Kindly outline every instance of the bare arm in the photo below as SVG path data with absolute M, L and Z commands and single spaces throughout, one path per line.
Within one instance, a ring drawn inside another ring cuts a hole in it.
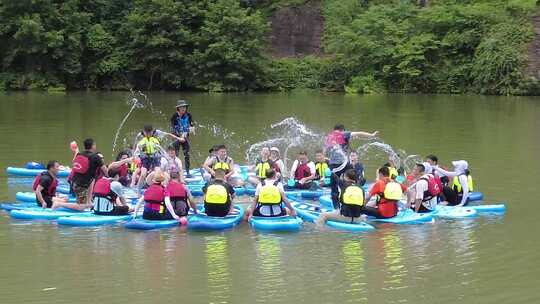
M 248 209 L 247 215 L 248 221 L 253 215 L 253 213 L 256 207 L 258 200 L 258 196 L 257 194 L 254 198 L 252 203 Z
M 180 218 L 175 212 L 171 204 L 170 198 L 171 197 L 167 196 L 165 198 L 165 205 L 167 209 L 172 216 L 175 220 L 179 220 Z
M 448 171 L 441 168 L 437 166 L 433 168 L 441 174 L 445 176 L 451 177 L 458 176 L 459 174 L 458 172 Z
M 42 208 L 46 208 L 47 206 L 47 205 L 42 195 L 41 190 L 42 192 L 44 188 L 40 185 L 38 185 L 35 191 L 37 201 L 41 204 Z
M 119 161 L 115 161 L 109 164 L 109 168 L 114 169 L 118 168 L 124 164 L 131 163 L 133 159 L 133 158 L 130 157 Z
M 215 174 L 214 170 L 210 167 L 212 163 L 212 158 L 208 158 L 205 162 L 204 161 L 203 168 L 212 175 L 216 175 Z
M 364 131 L 358 131 L 354 132 L 351 132 L 351 137 L 354 138 L 373 138 L 378 136 L 379 132 L 380 131 L 374 131 L 373 133 L 369 133 Z
M 234 175 L 236 171 L 235 169 L 234 162 L 235 161 L 231 160 L 230 165 L 230 172 L 225 175 L 225 179 L 227 180 L 230 176 Z
M 290 203 L 290 202 L 287 197 L 285 193 L 281 190 L 280 191 L 282 199 L 282 200 L 285 204 L 287 208 L 288 208 L 290 212 L 290 216 L 296 217 L 296 212 L 295 210 Z

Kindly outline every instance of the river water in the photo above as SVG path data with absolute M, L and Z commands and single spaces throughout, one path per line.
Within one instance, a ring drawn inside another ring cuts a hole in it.
M 230 153 L 238 163 L 244 163 L 249 145 L 278 135 L 271 125 L 291 116 L 315 133 L 322 134 L 340 121 L 350 130 L 380 130 L 383 141 L 410 154 L 426 155 L 434 152 L 444 164 L 456 159 L 468 159 L 478 188 L 489 203 L 504 201 L 509 208 L 505 216 L 484 216 L 471 220 L 442 220 L 422 225 L 378 225 L 376 232 L 359 234 L 317 229 L 307 223 L 301 232 L 290 234 L 267 234 L 255 232 L 246 223 L 230 232 L 196 233 L 178 229 L 144 232 L 128 231 L 119 226 L 92 228 L 59 227 L 53 223 L 12 221 L 6 213 L 0 214 L 0 259 L 3 265 L 0 275 L 0 303 L 319 303 L 537 303 L 539 298 L 540 254 L 538 207 L 540 105 L 538 97 L 518 97 L 409 95 L 357 96 L 310 93 L 273 94 L 185 94 L 152 92 L 147 95 L 154 108 L 136 109 L 120 133 L 120 146 L 130 143 L 135 132 L 148 122 L 166 130 L 176 99 L 183 97 L 192 103 L 190 110 L 199 126 L 193 139 L 194 164 L 200 165 L 211 145 L 224 142 L 231 147 Z M 4 167 L 22 166 L 29 160 L 45 161 L 55 159 L 69 164 L 69 141 L 93 137 L 107 160 L 111 160 L 114 135 L 120 122 L 129 109 L 126 92 L 98 93 L 75 92 L 66 94 L 14 93 L 0 95 L 0 201 L 14 201 L 15 191 L 29 191 L 30 182 L 6 176 Z M 366 160 L 368 179 L 373 179 L 373 171 L 383 160 Z M 355 148 L 364 142 L 354 141 Z

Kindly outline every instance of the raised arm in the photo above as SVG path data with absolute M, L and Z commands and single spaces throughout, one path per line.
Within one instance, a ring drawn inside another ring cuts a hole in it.
M 378 136 L 379 132 L 380 131 L 375 131 L 371 133 L 370 133 L 363 131 L 354 131 L 356 132 L 351 132 L 351 137 L 354 138 L 362 138 L 360 137 L 367 138 L 374 138 Z

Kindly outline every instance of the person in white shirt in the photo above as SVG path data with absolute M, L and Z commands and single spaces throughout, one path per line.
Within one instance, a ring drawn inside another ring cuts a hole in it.
M 287 176 L 286 168 L 284 163 L 282 159 L 280 157 L 280 149 L 274 146 L 270 148 L 270 159 L 274 164 L 274 170 L 276 170 L 276 174 L 279 180 L 282 176 Z
M 168 173 L 169 175 L 173 172 L 175 172 L 179 174 L 180 180 L 181 183 L 185 183 L 184 180 L 184 175 L 182 162 L 176 155 L 176 150 L 174 146 L 170 145 L 167 149 L 167 156 L 162 156 L 160 163 L 160 167 L 162 171 Z
M 468 167 L 468 162 L 464 160 L 459 160 L 457 161 L 453 161 L 452 163 L 454 167 L 453 171 L 448 171 L 441 168 L 437 166 L 433 168 L 439 173 L 445 176 L 453 178 L 450 186 L 443 187 L 443 193 L 446 198 L 448 205 L 455 206 L 465 206 L 467 203 L 468 197 L 471 191 L 473 191 L 473 182 Z
M 287 188 L 305 189 L 309 189 L 313 184 L 312 180 L 316 179 L 316 172 L 314 163 L 308 159 L 307 152 L 303 151 L 298 153 L 298 156 L 293 164 L 290 173 L 289 182 L 288 180 Z
M 415 212 L 420 213 L 429 212 L 433 211 L 436 206 L 437 202 L 437 196 L 432 196 L 429 191 L 429 180 L 431 175 L 427 173 L 433 171 L 429 163 L 424 163 L 422 164 L 416 164 L 412 172 L 412 176 L 414 177 L 414 181 L 409 188 L 407 198 L 407 203 L 406 208 L 412 208 Z
M 246 216 L 248 220 L 253 216 L 272 217 L 288 215 L 292 216 L 296 216 L 296 213 L 286 196 L 283 185 L 277 178 L 275 169 L 266 169 L 266 178 L 258 184 L 255 192 L 255 196 L 252 205 L 246 210 Z M 282 202 L 284 203 L 287 209 L 283 208 Z

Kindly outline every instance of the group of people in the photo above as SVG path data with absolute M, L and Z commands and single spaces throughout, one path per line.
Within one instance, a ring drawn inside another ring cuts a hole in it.
M 247 178 L 239 172 L 225 145 L 218 145 L 211 148 L 208 156 L 202 165 L 202 176 L 206 183 L 203 189 L 204 212 L 209 216 L 224 217 L 232 212 L 235 194 L 234 187 L 250 184 L 256 187 L 254 198 L 246 213 L 246 217 L 296 215 L 284 191 L 295 189 L 317 189 L 323 187 L 330 187 L 334 211 L 322 213 L 318 220 L 319 225 L 328 220 L 356 222 L 367 216 L 389 218 L 398 215 L 398 202 L 405 198 L 405 206 L 417 212 L 430 212 L 437 204 L 466 205 L 469 193 L 474 189 L 467 161 L 455 161 L 452 172 L 439 166 L 437 156 L 429 155 L 423 163 L 418 163 L 409 175 L 389 162 L 378 169 L 376 181 L 366 193 L 363 188 L 366 182 L 363 165 L 359 161 L 358 152 L 350 150 L 350 141 L 355 138 L 376 138 L 379 132 L 346 131 L 344 125 L 338 124 L 325 138 L 324 148 L 314 152 L 313 162 L 306 151 L 300 151 L 290 169 L 286 168 L 278 147 L 262 147 L 259 158 L 249 169 L 250 173 Z M 68 203 L 66 198 L 56 196 L 57 176 L 60 166 L 57 161 L 49 161 L 45 172 L 36 177 L 33 187 L 39 206 L 55 209 L 62 207 L 81 211 L 90 208 L 98 215 L 122 215 L 137 211 L 144 206 L 142 218 L 150 220 L 176 219 L 183 222 L 191 209 L 193 213 L 199 212 L 184 179 L 190 177 L 190 149 L 189 136 L 195 131 L 192 115 L 187 111 L 188 103 L 182 100 L 177 103 L 175 112 L 171 118 L 171 132 L 165 132 L 146 125 L 138 135 L 133 149 L 120 152 L 115 161 L 105 164 L 103 155 L 98 152 L 94 140 L 86 138 L 83 151 L 79 151 L 75 144 L 72 148 L 74 155 L 72 169 L 68 179 L 73 193 L 76 197 L 76 204 Z M 123 190 L 127 185 L 137 190 L 145 189 L 135 208 L 129 206 Z M 161 145 L 164 137 L 173 138 L 173 143 L 164 150 Z M 177 156 L 181 147 L 184 155 L 184 164 Z

